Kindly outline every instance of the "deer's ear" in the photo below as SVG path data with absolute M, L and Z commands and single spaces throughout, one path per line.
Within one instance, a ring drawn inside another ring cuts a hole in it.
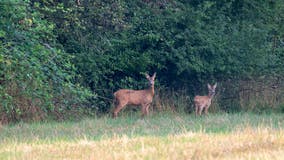
M 156 72 L 155 72 L 152 77 L 154 80 L 156 76 Z
M 148 80 L 150 77 L 146 72 L 145 75 Z

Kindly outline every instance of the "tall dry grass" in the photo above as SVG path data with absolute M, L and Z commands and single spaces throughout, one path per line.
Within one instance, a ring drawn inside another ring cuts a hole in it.
M 284 114 L 284 79 L 277 77 L 264 77 L 260 78 L 251 79 L 243 80 L 226 80 L 218 82 L 218 85 L 216 90 L 216 94 L 212 100 L 212 104 L 209 109 L 209 112 L 213 113 L 220 112 L 234 112 L 247 111 L 260 113 L 263 112 L 272 112 L 270 111 L 283 112 Z M 192 100 L 195 95 L 207 95 L 208 93 L 206 85 L 201 88 L 195 88 L 173 89 L 157 88 L 156 91 L 153 103 L 154 109 L 160 110 L 164 110 L 178 112 L 183 112 L 190 113 L 194 111 L 193 106 L 193 100 Z
M 73 141 L 63 141 L 53 142 L 35 141 L 31 143 L 22 143 L 6 144 L 6 147 L 2 148 L 1 147 L 0 158 L 9 159 L 39 159 L 43 160 L 48 159 L 93 159 L 108 160 L 157 159 L 155 160 L 164 159 L 174 160 L 179 159 L 198 159 L 202 160 L 219 159 L 237 159 L 235 160 L 245 159 L 282 160 L 284 157 L 284 131 L 282 130 L 275 131 L 268 128 L 263 128 L 253 129 L 248 127 L 243 130 L 236 130 L 235 132 L 228 134 L 213 134 L 201 132 L 186 132 L 176 135 L 169 135 L 165 137 L 149 136 L 145 136 L 132 138 L 125 135 L 123 136 L 116 136 L 98 141 L 86 139 L 77 139 Z

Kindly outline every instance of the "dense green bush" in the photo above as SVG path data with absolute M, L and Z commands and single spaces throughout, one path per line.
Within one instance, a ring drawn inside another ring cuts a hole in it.
M 74 65 L 71 62 L 72 56 L 65 53 L 60 44 L 56 44 L 56 36 L 53 32 L 55 28 L 54 24 L 43 19 L 43 15 L 33 9 L 27 1 L 20 1 L 16 0 L 12 1 L 0 1 L 0 13 L 1 17 L 0 26 L 0 75 L 0 117 L 2 122 L 11 121 L 16 121 L 24 119 L 29 120 L 39 120 L 47 117 L 47 115 L 56 113 L 57 118 L 62 118 L 61 112 L 73 109 L 81 104 L 85 101 L 86 103 L 88 97 L 93 96 L 90 92 L 78 86 L 73 83 L 76 76 Z

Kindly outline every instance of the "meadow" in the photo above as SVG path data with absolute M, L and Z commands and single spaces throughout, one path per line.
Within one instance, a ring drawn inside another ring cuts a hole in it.
M 284 159 L 284 118 L 283 113 L 258 114 L 254 113 L 222 113 L 210 114 L 206 116 L 197 117 L 193 114 L 164 112 L 156 113 L 152 113 L 148 116 L 144 118 L 140 118 L 140 113 L 132 112 L 128 113 L 123 113 L 117 119 L 113 119 L 108 116 L 96 117 L 88 118 L 78 121 L 53 122 L 55 121 L 28 123 L 21 123 L 6 125 L 2 125 L 0 131 L 0 159 L 75 159 L 123 159 L 127 160 L 138 159 L 246 159 Z

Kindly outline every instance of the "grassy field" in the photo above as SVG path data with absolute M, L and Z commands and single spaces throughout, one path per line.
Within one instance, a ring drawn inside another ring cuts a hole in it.
M 108 117 L 90 118 L 75 122 L 44 122 L 28 124 L 26 123 L 21 123 L 5 126 L 0 126 L 0 159 L 89 159 L 124 159 L 128 160 L 137 159 L 237 159 L 284 159 L 284 114 L 277 113 L 267 114 L 240 113 L 236 114 L 211 114 L 207 116 L 196 117 L 192 114 L 162 113 L 154 113 L 143 119 L 141 119 L 138 113 L 131 113 L 131 114 L 113 119 Z

